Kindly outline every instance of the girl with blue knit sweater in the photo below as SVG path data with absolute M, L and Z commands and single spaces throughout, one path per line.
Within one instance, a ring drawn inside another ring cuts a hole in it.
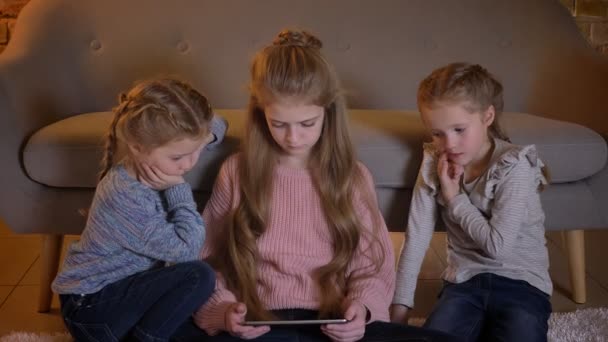
M 206 98 L 186 83 L 171 79 L 160 79 L 141 82 L 125 95 L 121 95 L 107 138 L 103 168 L 81 239 L 69 248 L 62 270 L 52 284 L 53 290 L 60 295 L 62 315 L 67 328 L 76 340 L 116 341 L 131 338 L 143 341 L 165 341 L 211 295 L 215 285 L 214 271 L 206 264 L 198 259 L 205 235 L 204 224 L 195 204 L 190 186 L 184 180 L 183 175 L 195 165 L 203 148 L 220 143 L 227 127 L 223 120 L 214 118 L 211 108 Z M 126 156 L 115 162 L 118 141 L 126 146 Z

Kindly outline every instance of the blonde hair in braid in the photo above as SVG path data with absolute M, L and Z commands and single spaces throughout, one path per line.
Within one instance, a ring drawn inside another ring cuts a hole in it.
M 119 96 L 119 104 L 114 110 L 114 117 L 107 133 L 106 137 L 104 154 L 101 165 L 100 180 L 105 176 L 115 163 L 116 152 L 120 143 L 131 144 L 136 144 L 150 150 L 176 140 L 186 138 L 197 139 L 203 137 L 210 132 L 209 125 L 213 116 L 212 109 L 206 97 L 187 83 L 176 79 L 168 78 L 162 78 L 143 81 L 138 83 L 126 93 Z
M 101 164 L 102 164 L 102 169 L 98 176 L 98 180 L 101 180 L 113 166 L 115 154 L 117 147 L 116 127 L 121 115 L 125 113 L 128 102 L 125 94 L 120 94 L 120 103 L 115 112 L 112 122 L 108 131 L 106 135 L 104 153 Z
M 495 112 L 495 119 L 489 129 L 490 136 L 511 142 L 500 125 L 500 119 L 503 109 L 503 86 L 497 79 L 484 68 L 478 64 L 460 63 L 453 63 L 446 66 L 436 69 L 420 83 L 417 95 L 418 106 L 420 111 L 424 108 L 432 108 L 442 102 L 463 102 L 469 112 L 484 112 L 492 105 Z

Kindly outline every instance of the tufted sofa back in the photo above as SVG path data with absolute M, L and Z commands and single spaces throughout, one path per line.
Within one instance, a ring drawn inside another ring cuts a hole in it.
M 601 79 L 608 77 L 606 63 L 587 46 L 566 9 L 554 0 L 462 0 L 458 1 L 426 0 L 251 1 L 245 0 L 153 0 L 107 1 L 32 0 L 21 14 L 11 43 L 2 56 L 0 79 L 15 108 L 30 130 L 36 130 L 57 120 L 80 113 L 107 110 L 115 104 L 117 93 L 129 87 L 133 81 L 159 73 L 176 74 L 192 82 L 208 95 L 216 108 L 243 108 L 247 101 L 246 89 L 249 63 L 255 50 L 268 43 L 282 27 L 299 27 L 309 29 L 324 41 L 324 52 L 339 72 L 353 108 L 394 109 L 416 109 L 415 95 L 418 82 L 434 68 L 453 61 L 481 62 L 504 82 L 506 110 L 531 113 L 552 118 L 571 120 L 575 111 L 577 122 L 590 126 L 602 127 L 608 132 L 605 116 L 596 111 L 608 90 Z

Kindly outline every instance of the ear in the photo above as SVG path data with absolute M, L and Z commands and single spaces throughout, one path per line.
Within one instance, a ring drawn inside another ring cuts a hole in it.
M 130 153 L 136 156 L 137 156 L 143 153 L 144 151 L 143 147 L 141 145 L 137 144 L 127 144 L 128 148 Z
M 493 122 L 495 118 L 495 109 L 493 105 L 490 105 L 486 111 L 482 114 L 482 122 L 483 122 L 485 126 L 489 127 Z

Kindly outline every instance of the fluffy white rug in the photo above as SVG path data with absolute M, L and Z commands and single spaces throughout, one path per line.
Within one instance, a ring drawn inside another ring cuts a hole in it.
M 576 342 L 580 341 L 591 342 L 604 342 L 608 341 L 608 308 L 591 308 L 578 310 L 574 312 L 558 313 L 552 314 L 549 321 L 549 329 L 548 338 L 549 342 Z
M 549 321 L 549 325 L 548 342 L 608 342 L 608 308 L 589 308 L 565 313 L 553 313 Z M 71 342 L 73 341 L 69 334 L 65 333 L 57 333 L 49 334 L 41 333 L 13 332 L 0 338 L 0 342 Z M 408 322 L 412 325 L 420 326 L 424 323 L 424 319 L 420 318 L 413 318 Z
M 69 334 L 65 333 L 49 333 L 51 334 L 43 333 L 14 332 L 7 335 L 0 337 L 0 342 L 58 342 L 73 342 L 73 340 Z

